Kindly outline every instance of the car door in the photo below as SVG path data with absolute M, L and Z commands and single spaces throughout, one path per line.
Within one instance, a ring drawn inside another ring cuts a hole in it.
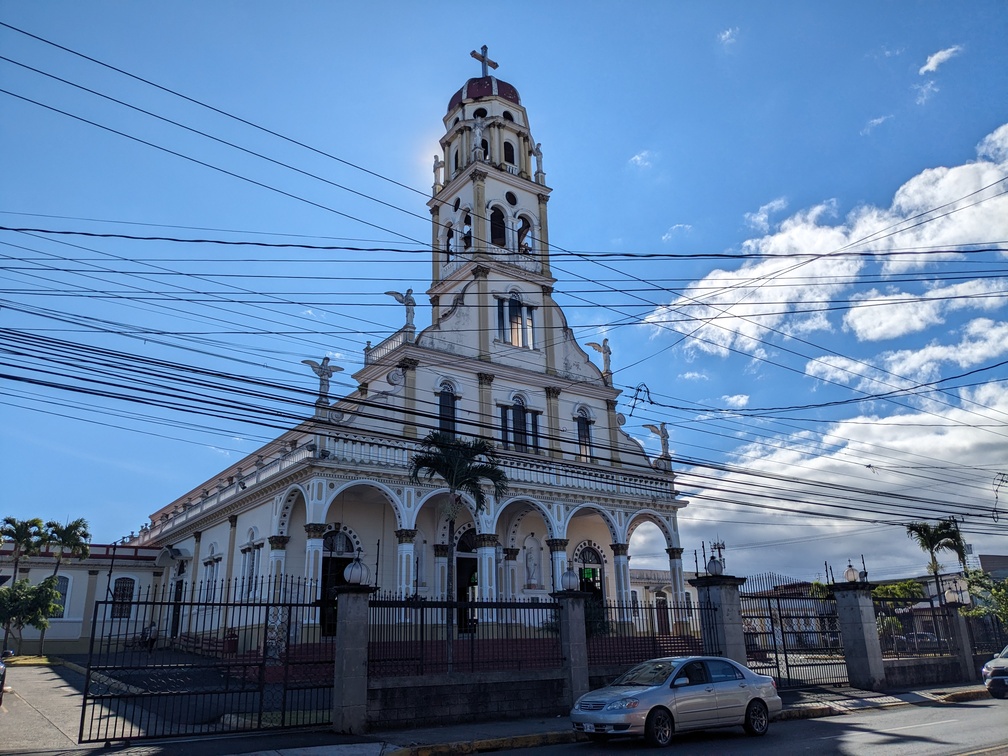
M 747 704 L 754 693 L 742 671 L 729 661 L 716 659 L 705 661 L 716 694 L 718 723 L 724 725 L 734 725 L 742 722 Z
M 675 704 L 674 714 L 676 729 L 693 729 L 717 724 L 717 699 L 715 690 L 703 661 L 693 661 L 685 664 L 676 674 L 672 682 L 672 688 Z

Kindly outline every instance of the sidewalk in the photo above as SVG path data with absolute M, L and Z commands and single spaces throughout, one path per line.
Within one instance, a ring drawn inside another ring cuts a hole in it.
M 362 736 L 345 736 L 323 731 L 289 731 L 142 742 L 135 745 L 114 744 L 110 750 L 102 744 L 77 745 L 77 736 L 80 726 L 82 671 L 74 665 L 28 665 L 16 663 L 8 668 L 7 689 L 0 712 L 0 754 L 22 754 L 26 756 L 85 756 L 111 753 L 141 756 L 184 753 L 188 756 L 216 756 L 220 754 L 315 756 L 335 754 L 339 756 L 398 756 L 516 749 L 576 741 L 567 717 L 550 717 L 373 732 Z M 936 705 L 987 698 L 988 694 L 981 684 L 930 686 L 911 691 L 880 694 L 848 688 L 825 688 L 807 691 L 784 691 L 782 720 L 833 716 L 864 709 L 903 705 Z

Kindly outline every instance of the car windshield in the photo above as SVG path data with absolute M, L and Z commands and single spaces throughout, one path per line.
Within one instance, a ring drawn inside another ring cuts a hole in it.
M 998 657 L 1003 658 L 1008 658 L 1008 646 L 1006 646 L 998 655 Z
M 612 682 L 611 686 L 654 686 L 664 684 L 678 663 L 677 661 L 656 661 L 646 662 L 633 668 Z

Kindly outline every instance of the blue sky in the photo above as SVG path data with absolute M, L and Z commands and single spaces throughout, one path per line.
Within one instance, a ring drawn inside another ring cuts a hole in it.
M 291 412 L 316 381 L 300 360 L 328 354 L 347 370 L 333 386 L 348 388 L 367 341 L 377 342 L 400 325 L 401 309 L 383 291 L 427 288 L 430 168 L 448 98 L 479 66 L 468 54 L 483 43 L 522 96 L 553 192 L 549 208 L 558 298 L 581 343 L 608 336 L 626 430 L 658 452 L 645 424 L 667 421 L 680 485 L 691 502 L 679 524 L 685 548 L 724 539 L 730 571 L 747 574 L 771 570 L 809 579 L 864 554 L 873 578 L 920 572 L 925 561 L 900 524 L 955 513 L 978 553 L 1004 553 L 1001 473 L 1008 473 L 1008 294 L 1008 76 L 1008 8 L 1002 3 L 510 3 L 506 8 L 437 3 L 78 3 L 0 4 L 0 43 L 0 225 L 13 228 L 396 249 L 376 252 L 245 247 L 0 231 L 0 324 L 6 345 L 0 400 L 4 516 L 88 517 L 98 543 L 135 531 L 149 514 L 273 436 L 261 411 Z M 210 399 L 257 379 L 260 395 L 210 418 L 186 409 L 179 365 L 198 368 Z M 633 567 L 662 566 L 661 543 L 644 528 L 632 546 Z M 305 145 L 301 146 L 122 74 L 127 72 Z M 96 368 L 114 365 L 99 390 L 147 403 L 96 396 Z M 98 96 L 94 91 L 170 120 L 174 125 Z M 47 41 L 122 70 L 110 70 Z

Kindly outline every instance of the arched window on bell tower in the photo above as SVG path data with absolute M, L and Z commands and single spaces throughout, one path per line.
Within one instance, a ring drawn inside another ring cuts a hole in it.
M 448 223 L 446 226 L 444 247 L 445 255 L 445 262 L 447 263 L 451 262 L 455 253 L 454 246 L 454 230 L 452 224 Z
M 518 243 L 518 251 L 523 254 L 533 254 L 533 249 L 532 222 L 526 217 L 522 215 L 519 219 L 519 223 L 517 239 Z
M 490 217 L 490 241 L 492 245 L 503 248 L 506 248 L 506 226 L 504 212 L 499 208 L 495 207 L 492 211 Z

